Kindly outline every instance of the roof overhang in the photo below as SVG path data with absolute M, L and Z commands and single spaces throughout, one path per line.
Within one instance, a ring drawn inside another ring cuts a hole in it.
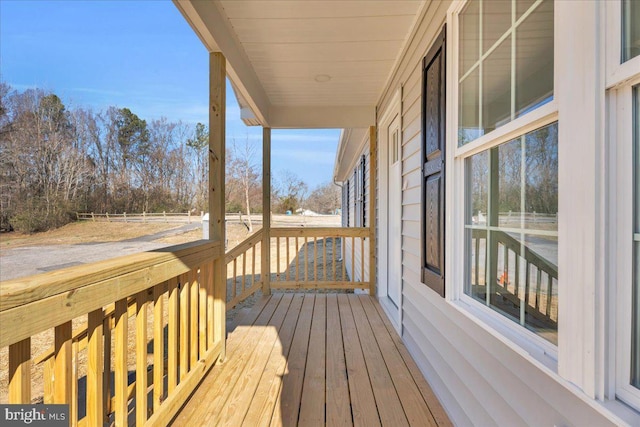
M 174 0 L 175 4 L 210 52 L 222 52 L 226 58 L 228 75 L 240 106 L 242 119 L 248 125 L 259 125 L 276 128 L 365 128 L 375 124 L 375 107 L 380 98 L 405 45 L 425 5 L 426 0 L 405 0 L 385 1 L 347 0 L 336 2 L 317 0 L 294 1 L 290 0 Z
M 341 131 L 334 167 L 333 178 L 334 182 L 345 182 L 350 176 L 354 168 L 358 158 L 365 148 L 368 136 L 369 128 L 346 128 Z

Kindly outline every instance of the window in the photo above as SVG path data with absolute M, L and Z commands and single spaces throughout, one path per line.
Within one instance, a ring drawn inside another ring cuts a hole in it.
M 463 164 L 461 174 L 465 204 L 464 232 L 464 297 L 482 305 L 544 338 L 555 346 L 558 342 L 558 136 L 557 105 L 553 102 L 554 94 L 554 1 L 515 0 L 510 2 L 470 0 L 462 8 L 459 14 L 457 95 L 458 103 L 456 158 Z M 517 125 L 510 130 L 508 136 L 498 128 L 517 119 Z M 543 107 L 545 119 L 540 120 L 530 113 Z
M 633 316 L 631 332 L 632 336 L 631 375 L 631 383 L 635 388 L 640 388 L 640 85 L 633 88 L 633 117 L 632 121 L 634 146 L 634 165 L 633 169 L 634 173 L 633 188 L 634 199 L 633 228 L 633 258 L 634 262 L 632 308 Z
M 623 31 L 622 50 L 622 61 L 624 62 L 639 55 L 640 55 L 640 1 L 634 0 L 624 0 L 622 10 L 622 27 Z
M 553 52 L 554 35 L 553 26 L 554 4 L 552 0 L 537 2 L 526 0 L 507 2 L 471 0 L 459 15 L 460 28 L 459 63 L 459 94 L 458 145 L 462 146 L 523 115 L 553 98 L 554 67 Z
M 526 134 L 516 139 L 471 156 L 466 160 L 467 190 L 467 203 L 466 232 L 468 249 L 468 276 L 465 293 L 557 345 L 558 300 L 557 231 L 558 185 L 558 155 L 557 122 Z

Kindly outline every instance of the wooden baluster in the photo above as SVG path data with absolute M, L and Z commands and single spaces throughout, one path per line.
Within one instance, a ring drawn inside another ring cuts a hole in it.
M 237 293 L 237 258 L 234 258 L 233 263 L 233 278 L 232 293 L 231 297 L 232 301 L 236 297 Z
M 290 246 L 289 237 L 286 237 L 286 264 L 285 269 L 286 267 L 285 274 L 285 279 L 286 281 L 290 280 L 290 274 L 289 270 L 290 260 Z
M 179 302 L 178 277 L 169 280 L 168 319 L 168 392 L 170 395 L 177 386 L 178 374 L 179 322 L 180 324 L 179 313 Z
M 180 344 L 179 349 L 180 371 L 180 380 L 184 379 L 189 370 L 189 286 L 187 277 L 187 273 L 180 276 L 180 310 L 179 314 L 180 318 L 180 325 L 179 336 Z
M 540 303 L 540 297 L 542 281 L 541 275 L 542 271 L 538 268 L 537 267 L 536 284 L 536 288 L 535 307 L 536 311 L 539 311 Z
M 164 304 L 163 297 L 164 283 L 155 286 L 153 289 L 154 310 L 153 329 L 153 412 L 157 411 L 160 405 L 164 395 L 164 329 L 163 320 Z
M 190 367 L 194 367 L 198 360 L 198 287 L 198 283 L 195 269 L 189 272 L 190 284 L 190 337 Z
M 206 308 L 207 330 L 207 349 L 209 349 L 213 346 L 214 340 L 214 325 L 215 321 L 214 314 L 214 287 L 213 283 L 214 279 L 214 275 L 213 262 L 208 262 L 204 268 L 204 278 L 207 297 L 206 298 Z
M 70 412 L 70 423 L 72 427 L 77 427 L 78 423 L 78 355 L 78 342 L 72 342 L 72 351 L 71 380 L 71 389 Z
M 324 250 L 323 257 L 324 276 L 324 280 L 327 281 L 328 279 L 328 272 L 327 251 L 327 239 L 326 235 L 323 239 L 323 252 Z
M 355 237 L 351 237 L 351 245 L 352 269 L 352 274 L 351 281 L 354 282 L 355 282 L 355 265 L 356 267 L 355 260 Z
M 546 316 L 550 318 L 551 312 L 552 291 L 553 283 L 553 278 L 549 273 L 548 276 L 548 286 L 547 290 L 546 307 Z
M 51 404 L 55 403 L 54 400 L 55 374 L 54 375 L 55 367 L 55 360 L 53 356 L 51 356 L 44 360 L 43 365 L 43 386 L 44 388 L 43 403 L 47 404 Z
M 114 330 L 115 338 L 114 382 L 114 401 L 115 423 L 116 427 L 127 426 L 128 406 L 128 367 L 127 363 L 128 345 L 128 315 L 127 298 L 116 301 L 114 314 L 115 326 Z
M 280 238 L 276 236 L 276 281 L 280 281 L 281 262 L 280 255 Z
M 524 297 L 525 301 L 525 308 L 529 305 L 530 295 L 530 264 L 529 262 L 525 260 L 525 274 L 526 272 L 525 281 L 525 293 Z
M 9 404 L 29 404 L 31 399 L 31 376 L 30 372 L 31 366 L 31 338 L 27 338 L 19 342 L 9 346 Z
M 361 282 L 365 282 L 365 254 L 364 247 L 365 249 L 364 241 L 365 239 L 361 237 L 362 238 L 359 238 L 361 246 Z
M 341 244 L 341 257 L 342 263 L 341 261 L 342 267 L 342 273 L 341 282 L 346 283 L 346 260 L 345 253 L 346 247 L 345 249 L 346 243 L 346 238 L 341 238 L 340 242 Z
M 303 264 L 304 272 L 305 282 L 308 282 L 308 278 L 309 262 L 308 255 L 309 251 L 308 242 L 308 237 L 305 236 L 304 239 L 304 266 Z
M 97 309 L 88 314 L 88 356 L 86 382 L 86 403 L 87 425 L 92 426 L 102 425 L 104 421 L 103 392 L 103 374 L 104 362 L 103 341 L 104 337 L 103 332 L 103 309 Z
M 514 294 L 518 297 L 519 297 L 520 271 L 520 258 L 518 254 L 514 252 L 515 258 L 514 256 L 515 264 L 515 271 L 514 286 L 515 286 L 514 290 Z
M 300 242 L 299 237 L 296 236 L 296 285 L 297 287 L 300 280 Z
M 333 250 L 331 258 L 333 258 L 333 280 L 334 282 L 338 280 L 337 258 L 336 254 L 337 256 L 338 245 L 336 241 L 337 237 L 332 237 L 331 240 L 333 243 Z M 362 278 L 364 282 L 364 243 L 362 246 Z
M 252 247 L 252 272 L 251 287 L 254 287 L 256 278 L 256 248 L 257 244 Z M 261 272 L 261 274 L 268 274 L 265 272 Z M 263 244 L 259 243 L 261 246 L 261 251 L 262 249 L 262 245 Z
M 146 291 L 141 291 L 136 296 L 136 425 L 143 426 L 147 419 L 147 387 L 148 389 L 147 376 L 147 314 L 148 300 Z
M 207 347 L 207 296 L 206 279 L 205 264 L 200 267 L 198 286 L 198 290 L 199 296 L 198 300 L 199 304 L 198 313 L 199 313 L 198 326 L 199 358 L 202 359 L 206 353 Z
M 241 295 L 246 289 L 246 255 L 247 251 L 242 254 L 242 269 L 241 288 Z
M 56 327 L 54 334 L 55 357 L 54 368 L 54 376 L 55 380 L 53 402 L 60 404 L 69 404 L 72 398 L 71 393 L 71 388 L 72 340 L 72 322 L 68 321 Z
M 104 376 L 103 385 L 103 400 L 105 421 L 108 421 L 108 415 L 111 411 L 111 338 L 111 330 L 110 325 L 111 321 L 110 316 L 104 318 L 103 322 L 104 344 L 104 361 L 103 378 Z
M 314 271 L 313 280 L 317 282 L 318 282 L 317 257 L 317 237 L 314 236 L 313 251 L 313 255 Z

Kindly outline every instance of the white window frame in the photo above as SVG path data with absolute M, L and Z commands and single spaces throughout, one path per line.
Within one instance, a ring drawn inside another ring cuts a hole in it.
M 558 35 L 558 26 L 554 24 L 554 99 L 529 112 L 462 146 L 458 147 L 459 84 L 458 86 L 459 14 L 467 3 L 467 0 L 454 3 L 448 11 L 447 20 L 447 97 L 447 164 L 446 181 L 453 184 L 446 188 L 446 212 L 452 212 L 445 225 L 447 236 L 452 236 L 451 243 L 445 249 L 445 276 L 450 278 L 446 284 L 446 298 L 453 303 L 464 313 L 474 318 L 488 329 L 506 338 L 505 343 L 520 352 L 524 349 L 531 357 L 553 371 L 558 370 L 558 347 L 543 338 L 464 293 L 467 265 L 467 256 L 465 246 L 465 210 L 460 206 L 466 206 L 465 169 L 465 160 L 475 154 L 485 151 L 542 127 L 558 121 L 557 82 L 557 65 L 558 55 L 555 47 Z M 556 15 L 553 22 L 557 22 Z M 458 254 L 465 254 L 464 258 Z
M 610 235 L 608 260 L 611 266 L 610 275 L 609 333 L 613 337 L 609 347 L 611 364 L 609 371 L 611 377 L 606 392 L 608 399 L 617 398 L 640 411 L 640 390 L 630 384 L 631 358 L 632 307 L 633 265 L 633 134 L 633 87 L 640 84 L 640 56 L 621 63 L 622 28 L 621 21 L 621 1 L 607 2 L 605 13 L 607 30 L 606 75 L 608 114 L 608 126 L 607 133 L 609 152 L 608 166 L 610 170 L 608 188 L 611 195 L 608 214 Z

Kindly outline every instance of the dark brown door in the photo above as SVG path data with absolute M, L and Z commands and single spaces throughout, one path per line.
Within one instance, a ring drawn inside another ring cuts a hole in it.
M 444 28 L 425 58 L 423 64 L 422 109 L 422 249 L 422 281 L 444 297 L 444 244 L 445 156 L 445 30 Z

